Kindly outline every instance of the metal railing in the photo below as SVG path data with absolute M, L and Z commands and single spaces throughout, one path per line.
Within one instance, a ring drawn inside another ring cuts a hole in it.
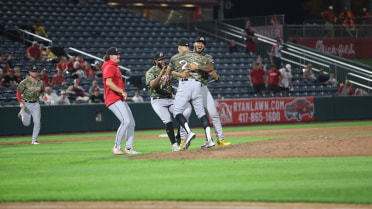
M 15 28 L 18 30 L 22 32 L 27 34 L 35 37 L 42 40 L 50 43 L 51 46 L 53 42 L 51 39 L 50 39 L 43 37 L 27 31 L 19 28 Z M 34 41 L 29 40 L 24 38 L 24 35 L 23 37 L 23 41 L 31 43 Z
M 76 49 L 72 47 L 69 47 L 68 49 L 81 54 L 94 59 L 99 61 L 104 62 L 104 60 L 103 59 L 90 54 L 80 50 Z M 123 75 L 121 76 L 125 79 L 129 79 L 131 76 L 131 71 L 130 69 L 123 66 L 119 65 L 119 68 L 127 72 L 130 75 Z

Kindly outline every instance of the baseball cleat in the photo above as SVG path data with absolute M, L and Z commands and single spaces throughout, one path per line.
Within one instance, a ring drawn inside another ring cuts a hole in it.
M 175 152 L 180 151 L 179 147 L 177 143 L 174 143 L 172 146 L 172 152 Z
M 201 147 L 202 148 L 208 148 L 216 146 L 215 145 L 215 144 L 212 138 L 211 139 L 206 141 Z
M 18 118 L 22 120 L 21 111 L 18 113 Z
M 180 151 L 184 151 L 184 148 L 183 147 L 186 140 L 187 139 L 180 139 L 180 143 L 179 148 Z
M 185 143 L 184 142 L 183 148 L 184 150 L 188 150 L 187 149 L 190 145 L 191 144 L 191 140 L 195 139 L 196 135 L 195 133 L 191 132 L 189 133 L 188 133 Z
M 126 149 L 125 150 L 124 154 L 140 154 L 142 153 L 138 152 L 133 148 L 129 149 L 130 150 Z
M 113 153 L 117 155 L 120 155 L 124 154 L 122 151 L 121 147 L 113 147 L 112 152 Z
M 37 145 L 38 144 L 40 144 L 36 141 L 32 141 L 31 145 L 32 144 Z
M 222 146 L 226 146 L 231 145 L 231 143 L 224 140 L 217 139 L 217 145 L 218 147 Z

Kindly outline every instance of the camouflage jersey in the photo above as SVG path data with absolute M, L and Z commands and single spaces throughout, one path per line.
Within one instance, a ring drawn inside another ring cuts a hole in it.
M 18 90 L 21 94 L 22 99 L 25 100 L 32 102 L 39 101 L 39 96 L 44 93 L 44 82 L 38 79 L 37 85 L 32 81 L 30 77 L 27 77 L 27 78 L 20 82 L 20 83 L 17 88 L 17 92 Z
M 183 67 L 194 62 L 200 65 L 203 65 L 208 63 L 208 59 L 204 57 L 197 53 L 189 51 L 186 51 L 175 55 L 171 58 L 169 66 L 170 66 L 173 71 L 180 72 L 187 70 Z M 199 70 L 194 70 L 196 71 L 190 71 L 189 73 L 190 77 L 188 78 L 193 79 L 202 82 L 203 78 L 203 71 Z M 182 78 L 177 77 L 178 80 Z
M 201 54 L 200 52 L 200 55 L 208 59 L 207 63 L 205 64 L 213 64 L 214 66 L 214 60 L 212 56 L 206 53 L 202 52 Z M 208 72 L 202 71 L 201 70 L 202 76 L 202 84 L 207 85 L 208 81 Z
M 170 98 L 172 98 L 173 94 L 172 83 L 172 75 L 170 75 L 164 74 L 161 78 L 158 86 L 157 86 L 153 88 L 150 87 L 150 82 L 155 79 L 160 75 L 161 71 L 155 66 L 152 66 L 146 73 L 146 85 L 149 86 L 150 90 L 150 97 Z

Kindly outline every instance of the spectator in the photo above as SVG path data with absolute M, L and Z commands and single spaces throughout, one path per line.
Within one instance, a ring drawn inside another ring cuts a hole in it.
M 9 52 L 8 59 L 7 57 L 6 62 L 9 66 L 9 67 L 14 69 L 15 66 L 14 65 L 13 60 L 14 62 L 13 57 L 13 52 L 11 52 L 10 54 Z
M 49 78 L 48 74 L 47 76 L 46 70 L 44 67 L 40 72 L 39 77 L 39 79 L 43 81 L 44 85 L 44 87 L 48 87 L 49 85 L 49 81 L 50 83 Z
M 67 62 L 67 67 L 68 67 L 67 71 L 64 71 L 64 73 L 69 74 L 71 74 L 72 70 L 73 71 L 75 60 L 76 62 L 76 58 L 73 56 L 71 56 L 68 63 Z
M 15 75 L 20 82 L 21 78 L 21 69 L 19 67 L 15 67 L 17 68 L 14 68 L 15 72 Z
M 271 95 L 276 94 L 278 94 L 280 90 L 279 85 L 280 78 L 281 74 L 279 70 L 277 69 L 275 65 L 270 65 L 270 69 L 267 74 L 266 81 L 266 87 Z
M 57 73 L 52 76 L 51 85 L 52 86 L 64 86 L 66 84 L 65 77 L 62 72 L 62 70 L 57 68 Z
M 85 92 L 83 88 L 78 84 L 80 84 L 80 80 L 78 79 L 74 79 L 74 84 L 69 87 L 66 91 L 66 92 L 70 94 L 69 96 L 77 103 L 87 103 L 89 99 L 89 94 Z
M 48 36 L 43 26 L 41 26 L 41 20 L 39 19 L 37 19 L 34 26 L 33 27 L 35 31 L 35 34 L 43 37 L 48 38 Z
M 101 65 L 99 61 L 95 61 L 93 69 L 94 72 L 96 77 L 102 77 L 102 74 Z
M 230 43 L 230 45 L 228 47 L 230 53 L 234 53 L 238 52 L 238 50 L 237 46 L 235 42 L 235 40 L 231 40 Z
M 360 17 L 360 24 L 368 24 L 366 25 L 370 24 L 370 14 L 367 10 L 367 8 L 363 8 L 359 15 Z
M 364 96 L 368 95 L 368 92 L 365 90 L 360 88 L 356 88 L 354 95 L 360 96 Z
M 306 69 L 305 67 L 303 70 L 303 78 L 308 81 L 315 82 L 316 82 L 317 77 L 316 79 L 314 72 L 312 70 L 312 64 L 308 64 Z
M 27 53 L 27 58 L 30 60 L 41 60 L 42 56 L 40 55 L 42 54 L 40 49 L 37 44 L 38 44 L 35 40 L 29 48 L 28 46 Z
M 143 102 L 144 101 L 142 97 L 142 95 L 141 97 L 139 91 L 136 91 L 134 96 L 130 98 L 133 102 Z
M 356 29 L 354 19 L 353 21 L 354 16 L 352 12 L 347 10 L 349 9 L 346 7 L 344 7 L 344 11 L 340 13 L 339 18 L 344 22 L 342 23 L 349 35 L 350 35 L 353 39 L 354 35 L 351 33 L 355 31 L 355 37 L 357 38 L 358 36 L 359 31 L 360 30 Z
M 34 36 L 30 35 L 19 30 L 17 30 L 18 33 L 21 39 L 24 43 L 25 46 L 27 47 L 31 46 L 34 39 Z M 29 20 L 27 20 L 25 25 L 23 25 L 19 28 L 21 29 L 30 33 L 31 33 L 35 34 L 35 30 L 33 26 L 31 21 Z
M 80 67 L 80 65 L 78 61 L 75 61 L 73 65 L 73 69 L 70 71 L 71 77 L 77 79 L 75 78 L 83 79 L 85 78 L 85 74 L 84 70 Z
M 319 76 L 317 77 L 317 81 L 323 85 L 328 85 L 329 83 L 328 84 L 329 77 L 325 74 L 323 69 L 319 69 Z
M 253 62 L 252 65 L 253 68 L 251 69 L 249 77 L 250 82 L 250 86 L 255 89 L 255 94 L 260 94 L 265 95 L 265 86 L 266 74 L 264 69 L 260 67 L 258 62 Z
M 352 87 L 352 83 L 348 80 L 345 80 L 345 84 L 344 85 L 340 85 L 340 86 L 337 92 L 338 95 L 341 96 L 353 95 Z
M 84 59 L 82 54 L 80 53 L 79 53 L 76 58 L 76 61 L 78 61 L 81 68 L 84 68 L 86 64 L 86 61 Z
M 94 91 L 95 88 L 99 88 L 97 80 L 93 80 L 92 83 L 92 85 L 89 89 L 89 94 L 92 95 L 93 95 Z
M 87 62 L 86 63 L 84 70 L 85 73 L 87 78 L 94 78 L 95 76 L 93 69 L 92 69 L 90 64 Z
M 274 64 L 276 68 L 276 69 L 280 69 L 281 67 L 281 56 L 282 58 L 281 49 L 281 44 L 282 46 L 281 40 L 277 40 L 276 44 L 272 46 L 271 52 L 270 55 L 271 64 Z
M 62 72 L 63 73 L 68 70 L 67 61 L 66 57 L 64 56 L 60 56 L 58 59 L 59 61 L 56 66 L 57 70 L 60 69 Z
M 320 14 L 323 18 L 325 22 L 325 28 L 328 32 L 327 36 L 328 35 L 332 40 L 334 37 L 334 31 L 333 24 L 336 23 L 337 19 L 337 18 L 334 12 L 333 11 L 333 7 L 334 6 L 330 5 L 328 10 L 321 12 L 321 14 Z
M 45 95 L 47 99 L 47 101 L 43 98 L 42 99 L 41 95 L 39 99 L 46 104 L 49 104 L 46 102 L 49 101 L 50 101 L 49 105 L 53 105 L 57 104 L 58 100 L 59 99 L 57 94 L 54 92 L 53 92 L 52 88 L 48 87 L 45 87 Z
M 56 103 L 61 104 L 70 104 L 70 102 L 67 96 L 65 91 L 61 91 L 58 102 Z
M 292 77 L 291 70 L 291 66 L 290 64 L 286 64 L 284 68 L 280 69 L 281 76 L 280 79 L 280 85 L 279 83 L 280 91 L 281 93 L 287 95 L 290 87 L 291 90 L 292 88 L 293 90 Z
M 335 78 L 334 75 L 334 73 L 330 73 L 330 78 L 329 76 L 328 84 L 334 87 L 338 86 L 339 83 L 338 82 Z
M 45 51 L 43 56 L 43 60 L 49 61 L 52 62 L 57 62 L 58 58 L 52 51 L 52 49 L 49 45 L 48 47 L 44 47 Z
M 270 19 L 270 24 L 272 25 L 276 25 L 280 24 L 276 16 L 276 14 L 274 14 Z
M 89 103 L 104 103 L 104 99 L 102 94 L 100 94 L 100 89 L 98 88 L 94 88 L 94 91 L 92 95 L 90 96 Z
M 3 86 L 8 87 L 14 86 L 18 86 L 19 82 L 19 81 L 15 75 L 15 73 L 14 69 L 10 68 L 9 68 L 8 72 L 10 72 L 4 77 Z
M 246 53 L 252 54 L 256 52 L 256 43 L 258 40 L 256 36 L 254 34 L 258 32 L 253 28 L 251 27 L 251 23 L 249 19 L 246 23 L 246 25 L 244 31 L 244 39 L 246 42 Z
M 3 53 L 0 53 L 0 67 L 2 70 L 5 66 L 10 67 L 6 61 L 4 61 L 4 57 Z M 3 72 L 4 74 L 6 73 L 4 72 Z

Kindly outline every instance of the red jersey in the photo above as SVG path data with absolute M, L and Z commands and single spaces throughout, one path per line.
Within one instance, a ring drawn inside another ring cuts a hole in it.
M 95 76 L 95 75 L 92 68 L 87 69 L 89 68 L 84 68 L 84 70 L 86 73 L 87 77 L 92 78 L 96 77 Z
M 271 84 L 278 85 L 279 83 L 279 79 L 281 74 L 279 70 L 277 69 L 273 70 L 269 70 L 268 72 L 269 80 L 269 84 Z
M 323 17 L 328 21 L 326 22 L 333 23 L 333 20 L 334 22 L 336 16 L 335 15 L 333 11 L 329 10 L 325 11 L 322 13 Z
M 63 74 L 60 76 L 57 75 L 59 74 L 54 74 L 56 75 L 53 75 L 51 83 L 51 86 L 62 86 L 62 83 L 65 82 L 65 78 Z
M 265 84 L 264 80 L 265 72 L 263 68 L 258 68 L 257 70 L 253 69 L 250 71 L 250 75 L 253 79 L 253 83 L 256 84 Z
M 35 47 L 31 46 L 27 49 L 27 53 L 29 53 L 34 59 L 39 60 L 41 58 L 41 54 L 42 54 L 40 49 L 39 47 Z
M 59 63 L 58 62 L 57 67 L 63 71 L 66 69 L 67 65 L 67 63 Z
M 110 60 L 107 61 L 106 60 L 102 66 L 103 78 L 103 79 L 105 98 L 105 104 L 107 107 L 111 104 L 116 102 L 120 100 L 124 100 L 123 95 L 110 89 L 106 84 L 106 78 L 112 78 L 113 83 L 123 90 L 125 92 L 124 83 L 122 79 L 122 75 L 120 69 L 118 68 L 118 64 Z

